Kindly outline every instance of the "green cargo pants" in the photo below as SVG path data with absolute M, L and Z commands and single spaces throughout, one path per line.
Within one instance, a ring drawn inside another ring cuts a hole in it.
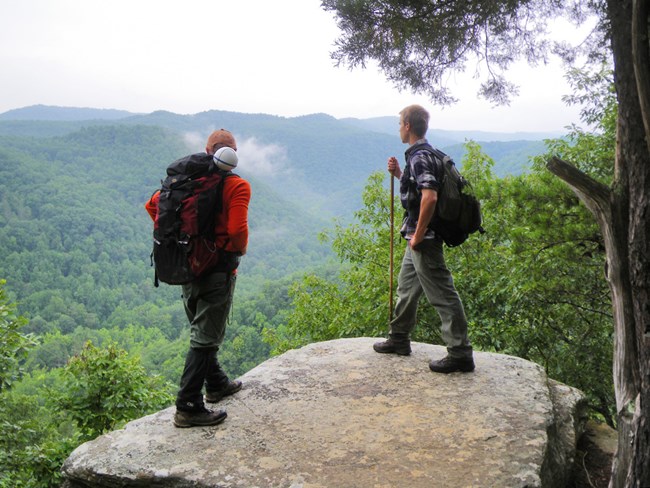
M 190 348 L 217 348 L 222 344 L 225 334 L 226 324 L 232 303 L 236 279 L 236 275 L 229 272 L 215 272 L 204 276 L 193 282 L 182 286 L 183 302 L 190 325 Z
M 410 334 L 415 327 L 418 302 L 423 292 L 440 316 L 442 325 L 442 336 L 450 356 L 460 358 L 472 357 L 472 349 L 468 336 L 468 330 L 467 321 L 461 300 L 454 286 L 453 277 L 446 266 L 441 241 L 433 239 L 427 239 L 422 242 L 417 251 L 413 251 L 408 244 L 404 255 L 398 280 L 397 299 L 394 316 L 390 324 L 390 334 Z

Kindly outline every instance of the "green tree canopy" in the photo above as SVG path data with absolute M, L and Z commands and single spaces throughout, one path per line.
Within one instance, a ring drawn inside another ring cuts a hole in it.
M 548 27 L 554 18 L 567 17 L 578 23 L 599 6 L 599 2 L 561 1 L 519 1 L 503 0 L 473 1 L 323 0 L 323 9 L 335 12 L 341 35 L 336 42 L 332 57 L 338 62 L 352 67 L 365 65 L 370 60 L 377 62 L 387 78 L 400 88 L 427 95 L 436 103 L 445 104 L 457 101 L 446 83 L 450 71 L 461 72 L 474 60 L 481 80 L 480 95 L 495 103 L 505 103 L 518 92 L 517 86 L 508 81 L 506 74 L 509 66 L 518 59 L 524 59 L 532 64 L 545 62 L 551 51 L 561 52 L 568 58 L 575 54 L 575 50 L 550 40 Z
M 30 334 L 24 334 L 21 329 L 28 322 L 22 317 L 16 315 L 16 306 L 8 300 L 4 287 L 6 282 L 0 279 L 0 392 L 6 388 L 10 388 L 13 382 L 19 377 L 21 361 L 24 361 L 30 348 L 36 344 L 34 336 Z

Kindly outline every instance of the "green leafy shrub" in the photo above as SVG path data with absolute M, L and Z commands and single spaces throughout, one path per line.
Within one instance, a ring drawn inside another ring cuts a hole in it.
M 62 372 L 62 383 L 60 392 L 52 392 L 60 409 L 66 411 L 78 424 L 86 438 L 91 438 L 119 427 L 128 421 L 148 414 L 170 405 L 173 400 L 170 385 L 162 381 L 160 377 L 147 375 L 138 358 L 131 357 L 114 343 L 100 349 L 88 342 L 79 354 L 71 358 Z

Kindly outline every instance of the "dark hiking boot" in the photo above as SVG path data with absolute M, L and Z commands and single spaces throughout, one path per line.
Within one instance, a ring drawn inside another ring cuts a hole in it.
M 431 360 L 428 367 L 434 372 L 447 374 L 455 372 L 470 372 L 474 371 L 475 367 L 474 361 L 472 357 L 466 358 L 456 358 L 449 356 L 447 356 L 439 360 Z
M 407 336 L 393 335 L 389 335 L 388 339 L 382 342 L 378 342 L 373 345 L 374 350 L 379 353 L 393 353 L 399 355 L 410 355 L 411 352 L 410 341 Z
M 228 385 L 223 389 L 218 391 L 210 392 L 206 391 L 205 397 L 205 401 L 209 403 L 214 403 L 218 402 L 227 396 L 233 395 L 242 389 L 242 382 L 238 380 L 229 381 Z
M 181 428 L 186 428 L 196 426 L 211 426 L 219 424 L 225 420 L 227 416 L 227 414 L 224 410 L 214 411 L 204 408 L 196 411 L 189 411 L 177 410 L 174 416 L 174 426 Z

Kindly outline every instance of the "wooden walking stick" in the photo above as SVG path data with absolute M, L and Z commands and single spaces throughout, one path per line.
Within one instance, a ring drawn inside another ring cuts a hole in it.
M 392 174 L 390 174 L 390 243 L 389 247 L 390 251 L 389 274 L 389 316 L 388 318 L 389 326 L 392 319 L 393 309 L 393 267 L 394 253 L 393 249 L 394 243 L 394 178 Z

